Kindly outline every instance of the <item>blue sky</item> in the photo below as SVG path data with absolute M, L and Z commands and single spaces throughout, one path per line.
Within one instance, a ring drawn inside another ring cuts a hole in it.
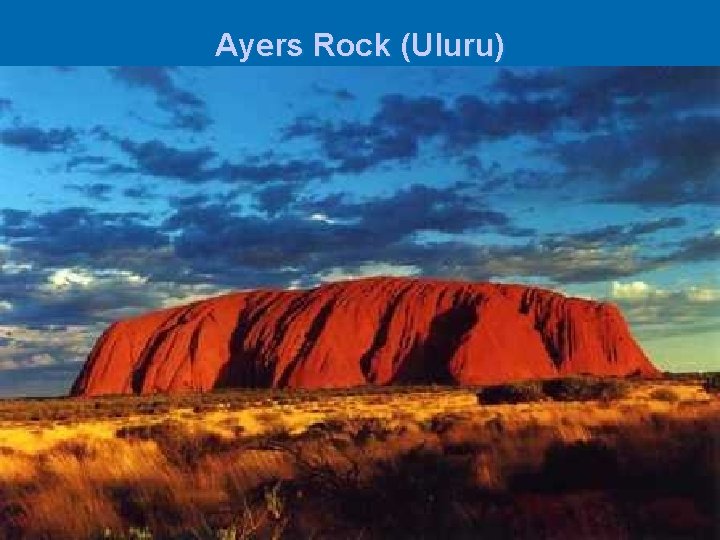
M 109 322 L 121 317 L 234 289 L 261 287 L 304 287 L 343 278 L 379 274 L 420 275 L 539 284 L 572 294 L 617 302 L 623 309 L 636 336 L 659 367 L 672 370 L 720 370 L 720 286 L 717 269 L 720 240 L 717 206 L 720 201 L 720 70 L 716 68 L 572 68 L 553 69 L 445 68 L 0 68 L 0 395 L 65 393 L 94 340 Z

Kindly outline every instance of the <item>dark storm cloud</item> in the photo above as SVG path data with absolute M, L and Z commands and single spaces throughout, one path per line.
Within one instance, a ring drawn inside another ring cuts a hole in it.
M 462 192 L 463 185 L 440 188 L 418 184 L 413 184 L 396 192 L 389 196 L 372 198 L 356 202 L 347 202 L 344 197 L 332 196 L 316 202 L 304 205 L 310 210 L 326 214 L 332 218 L 358 220 L 358 226 L 395 239 L 420 231 L 435 231 L 447 233 L 457 233 L 484 226 L 498 227 L 508 225 L 509 221 L 506 215 L 486 208 L 476 198 Z
M 627 245 L 637 242 L 642 236 L 649 235 L 663 230 L 684 227 L 687 223 L 686 219 L 681 217 L 670 217 L 626 224 L 611 225 L 570 234 L 557 233 L 547 240 L 548 244 L 575 245 Z
M 22 261 L 30 261 L 39 267 L 76 266 L 91 269 L 124 268 L 175 287 L 195 283 L 213 283 L 219 286 L 287 285 L 291 279 L 311 284 L 319 273 L 335 267 L 346 268 L 379 261 L 415 266 L 423 274 L 474 279 L 534 277 L 557 283 L 581 283 L 613 279 L 652 269 L 671 260 L 706 260 L 718 246 L 714 236 L 686 241 L 672 256 L 650 257 L 627 245 L 639 236 L 683 224 L 678 218 L 628 224 L 621 229 L 608 228 L 578 233 L 572 237 L 542 238 L 514 246 L 482 245 L 462 240 L 423 242 L 415 235 L 422 230 L 454 234 L 472 230 L 503 231 L 511 225 L 505 215 L 485 209 L 481 204 L 465 201 L 461 186 L 451 186 L 445 189 L 413 186 L 386 196 L 351 202 L 339 197 L 301 203 L 291 212 L 268 213 L 266 217 L 241 214 L 240 206 L 203 195 L 172 199 L 173 211 L 160 226 L 149 225 L 142 214 L 100 213 L 81 208 L 41 214 L 10 210 L 3 211 L 0 232 Z M 81 311 L 84 305 L 92 312 L 108 312 L 114 295 L 115 307 L 128 305 L 152 307 L 153 297 L 147 306 L 136 297 L 145 289 L 99 274 L 108 286 L 104 290 L 82 289 L 70 295 L 38 300 L 48 318 L 52 311 L 54 322 L 80 321 L 90 313 Z M 32 274 L 22 273 L 6 277 L 6 296 L 11 302 L 17 292 L 35 289 Z
M 290 206 L 295 199 L 297 186 L 286 183 L 275 183 L 263 187 L 254 192 L 254 207 L 261 211 L 273 216 L 277 214 Z
M 128 187 L 122 190 L 122 195 L 130 199 L 144 200 L 148 200 L 157 197 L 150 187 L 146 185 L 140 185 Z
M 128 249 L 147 248 L 159 248 L 168 243 L 166 237 L 155 228 L 147 223 L 147 216 L 138 212 L 124 213 L 100 212 L 84 207 L 71 207 L 43 213 L 22 212 L 10 209 L 0 210 L 0 236 L 5 236 L 10 246 L 32 256 L 35 261 L 50 265 L 82 260 L 104 254 Z
M 315 84 L 311 87 L 315 93 L 322 96 L 327 96 L 332 98 L 338 101 L 353 101 L 357 99 L 357 96 L 347 89 L 345 88 L 331 88 L 324 86 L 320 84 Z
M 210 176 L 226 182 L 244 182 L 261 184 L 273 181 L 281 181 L 291 183 L 304 183 L 314 179 L 328 179 L 333 172 L 322 160 L 313 160 L 293 159 L 284 161 L 271 154 L 266 156 L 248 158 L 240 163 L 223 162 L 218 169 L 210 172 Z
M 528 141 L 527 149 L 539 146 L 541 154 L 567 170 L 549 174 L 539 170 L 528 170 L 534 188 L 553 188 L 560 182 L 593 186 L 605 194 L 600 200 L 645 205 L 704 204 L 718 202 L 720 121 L 715 110 L 720 89 L 720 68 L 608 68 L 581 70 L 554 69 L 524 72 L 502 71 L 487 95 L 460 95 L 451 100 L 430 96 L 418 97 L 387 95 L 380 99 L 376 112 L 366 121 L 325 119 L 314 116 L 300 116 L 283 130 L 286 139 L 307 138 L 314 140 L 325 158 L 342 173 L 361 173 L 383 164 L 408 162 L 418 157 L 423 143 L 435 142 L 446 157 L 457 155 L 473 176 L 492 174 L 492 189 L 528 184 L 515 171 L 503 173 L 468 163 L 466 152 L 485 142 L 499 141 L 521 136 Z
M 23 149 L 27 151 L 40 153 L 61 152 L 66 152 L 78 143 L 78 132 L 69 127 L 44 129 L 35 127 L 25 126 L 14 126 L 6 128 L 0 130 L 0 144 L 7 146 Z
M 716 231 L 703 235 L 688 238 L 681 240 L 677 250 L 666 257 L 665 260 L 669 262 L 684 263 L 720 260 L 720 234 Z
M 545 242 L 534 240 L 524 244 L 512 246 L 504 245 L 481 245 L 465 241 L 450 241 L 422 243 L 403 241 L 377 252 L 378 257 L 367 260 L 390 260 L 397 264 L 413 265 L 419 268 L 424 275 L 476 280 L 518 281 L 524 278 L 540 279 L 549 284 L 573 284 L 599 282 L 630 276 L 659 266 L 662 262 L 643 255 L 628 247 L 596 248 L 586 248 L 569 245 L 549 245 Z
M 223 283 L 283 268 L 274 278 L 286 283 L 291 278 L 310 284 L 319 273 L 331 268 L 351 269 L 360 265 L 381 261 L 417 267 L 422 274 L 473 279 L 516 279 L 520 276 L 538 278 L 557 284 L 598 282 L 621 278 L 658 268 L 668 263 L 668 256 L 652 255 L 636 246 L 646 244 L 645 238 L 662 231 L 687 226 L 684 218 L 670 217 L 587 230 L 571 234 L 543 234 L 517 227 L 504 214 L 489 210 L 480 201 L 469 198 L 462 183 L 442 188 L 414 185 L 385 196 L 351 201 L 341 193 L 320 199 L 298 199 L 289 205 L 281 184 L 255 199 L 267 216 L 243 215 L 239 206 L 215 201 L 207 196 L 179 198 L 173 202 L 174 211 L 162 225 L 175 239 L 175 256 L 194 271 Z M 532 239 L 520 245 L 479 244 L 463 239 L 424 241 L 417 234 L 424 231 L 456 235 L 471 231 L 484 231 Z M 690 257 L 701 258 L 700 250 L 712 248 L 713 242 L 688 242 L 682 247 Z M 267 197 L 271 203 L 261 204 L 261 197 Z
M 299 117 L 284 130 L 285 138 L 311 137 L 317 141 L 327 158 L 337 163 L 340 171 L 359 173 L 388 161 L 399 161 L 415 158 L 423 141 L 437 139 L 446 151 L 461 152 L 482 142 L 502 139 L 517 135 L 537 136 L 551 130 L 570 118 L 555 101 L 546 98 L 533 100 L 521 99 L 493 101 L 474 95 L 463 95 L 450 102 L 434 97 L 411 97 L 400 95 L 387 95 L 382 98 L 377 111 L 368 122 L 331 122 L 312 117 Z
M 65 168 L 66 172 L 75 172 L 86 173 L 101 176 L 123 175 L 140 172 L 138 168 L 128 165 L 114 162 L 109 157 L 93 155 L 78 155 L 70 158 L 65 164 Z
M 201 98 L 189 91 L 178 87 L 172 75 L 174 68 L 164 67 L 136 66 L 123 66 L 110 69 L 111 74 L 118 80 L 132 87 L 145 88 L 155 93 L 157 106 L 171 114 L 171 124 L 173 128 L 184 129 L 194 132 L 204 131 L 212 122 L 207 114 L 205 103 Z
M 270 152 L 257 156 L 250 156 L 241 161 L 233 162 L 226 160 L 218 165 L 213 163 L 219 155 L 207 146 L 188 149 L 173 147 L 158 139 L 142 142 L 138 142 L 127 138 L 115 139 L 111 138 L 131 160 L 132 166 L 115 164 L 98 171 L 104 173 L 139 173 L 145 175 L 179 180 L 190 183 L 199 183 L 215 180 L 230 183 L 264 184 L 270 182 L 305 183 L 314 179 L 324 180 L 329 178 L 333 171 L 321 160 L 285 159 Z
M 187 181 L 203 181 L 207 179 L 209 174 L 206 166 L 217 154 L 207 147 L 185 150 L 172 147 L 157 139 L 141 143 L 126 139 L 119 139 L 118 145 L 132 160 L 136 168 L 137 172 L 153 176 L 181 179 Z
M 603 199 L 609 202 L 631 203 L 643 205 L 673 205 L 691 203 L 720 204 L 720 153 L 717 141 L 720 141 L 720 117 L 694 117 L 649 122 L 638 128 L 610 134 L 593 135 L 583 140 L 559 144 L 554 149 L 558 159 L 566 168 L 570 179 L 579 182 L 590 179 L 606 185 L 609 192 Z
M 113 190 L 113 186 L 105 183 L 93 183 L 89 184 L 69 184 L 64 187 L 69 190 L 74 191 L 83 195 L 90 199 L 98 201 L 108 201 Z
M 311 274 L 323 265 L 332 265 L 344 259 L 362 261 L 369 257 L 380 257 L 383 249 L 421 231 L 453 233 L 483 229 L 492 230 L 508 226 L 510 221 L 504 214 L 485 208 L 481 202 L 471 200 L 457 185 L 441 188 L 414 185 L 383 197 L 375 197 L 357 201 L 344 200 L 342 196 L 327 197 L 320 200 L 303 201 L 290 206 L 290 212 L 279 212 L 279 207 L 287 202 L 288 194 L 274 186 L 260 192 L 259 200 L 269 217 L 242 215 L 235 204 L 210 202 L 206 197 L 194 200 L 180 199 L 174 201 L 175 212 L 165 221 L 164 226 L 175 238 L 176 253 L 181 258 L 206 261 L 217 258 L 230 267 L 239 265 L 256 268 L 296 266 Z
M 65 166 L 66 172 L 72 172 L 79 168 L 83 169 L 87 166 L 104 166 L 108 164 L 109 158 L 103 156 L 87 155 L 82 156 L 73 156 L 66 162 Z
M 527 72 L 501 70 L 492 88 L 515 98 L 529 98 L 535 96 L 551 96 L 563 101 L 565 109 L 579 112 L 589 119 L 593 117 L 597 120 L 614 112 L 620 112 L 626 115 L 639 114 L 666 109 L 668 107 L 694 107 L 717 104 L 717 95 L 720 90 L 720 68 L 714 67 L 610 67 L 606 68 L 563 68 L 536 70 Z

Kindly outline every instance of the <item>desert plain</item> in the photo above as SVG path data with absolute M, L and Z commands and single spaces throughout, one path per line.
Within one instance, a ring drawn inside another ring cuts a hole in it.
M 720 412 L 714 379 L 691 376 L 651 379 L 558 379 L 549 395 L 537 381 L 490 387 L 364 387 L 328 390 L 232 390 L 193 394 L 13 400 L 0 401 L 0 538 L 109 538 L 120 539 L 165 538 L 229 539 L 280 538 L 717 538 Z M 598 384 L 605 390 L 593 393 Z

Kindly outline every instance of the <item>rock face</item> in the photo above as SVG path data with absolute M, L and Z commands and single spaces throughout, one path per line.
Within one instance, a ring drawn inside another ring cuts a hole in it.
M 634 372 L 649 376 L 658 373 L 632 337 L 619 310 L 611 304 L 566 297 L 558 293 L 526 286 L 397 278 L 373 278 L 332 284 L 305 291 L 267 290 L 235 293 L 114 323 L 99 339 L 72 388 L 71 395 L 85 395 L 196 391 L 224 387 L 292 387 L 311 388 L 365 385 L 442 383 L 479 384 L 571 374 L 624 375 Z

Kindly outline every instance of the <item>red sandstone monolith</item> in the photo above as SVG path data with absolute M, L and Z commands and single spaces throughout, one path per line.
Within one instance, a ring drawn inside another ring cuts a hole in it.
M 398 278 L 372 278 L 331 284 L 305 291 L 265 290 L 235 293 L 116 322 L 101 335 L 71 390 L 72 395 L 90 396 L 108 394 L 203 391 L 221 387 L 281 387 L 318 388 L 400 384 L 480 384 L 578 374 L 625 376 L 631 373 L 654 375 L 657 371 L 636 343 L 616 305 L 566 296 L 552 291 L 527 286 Z

